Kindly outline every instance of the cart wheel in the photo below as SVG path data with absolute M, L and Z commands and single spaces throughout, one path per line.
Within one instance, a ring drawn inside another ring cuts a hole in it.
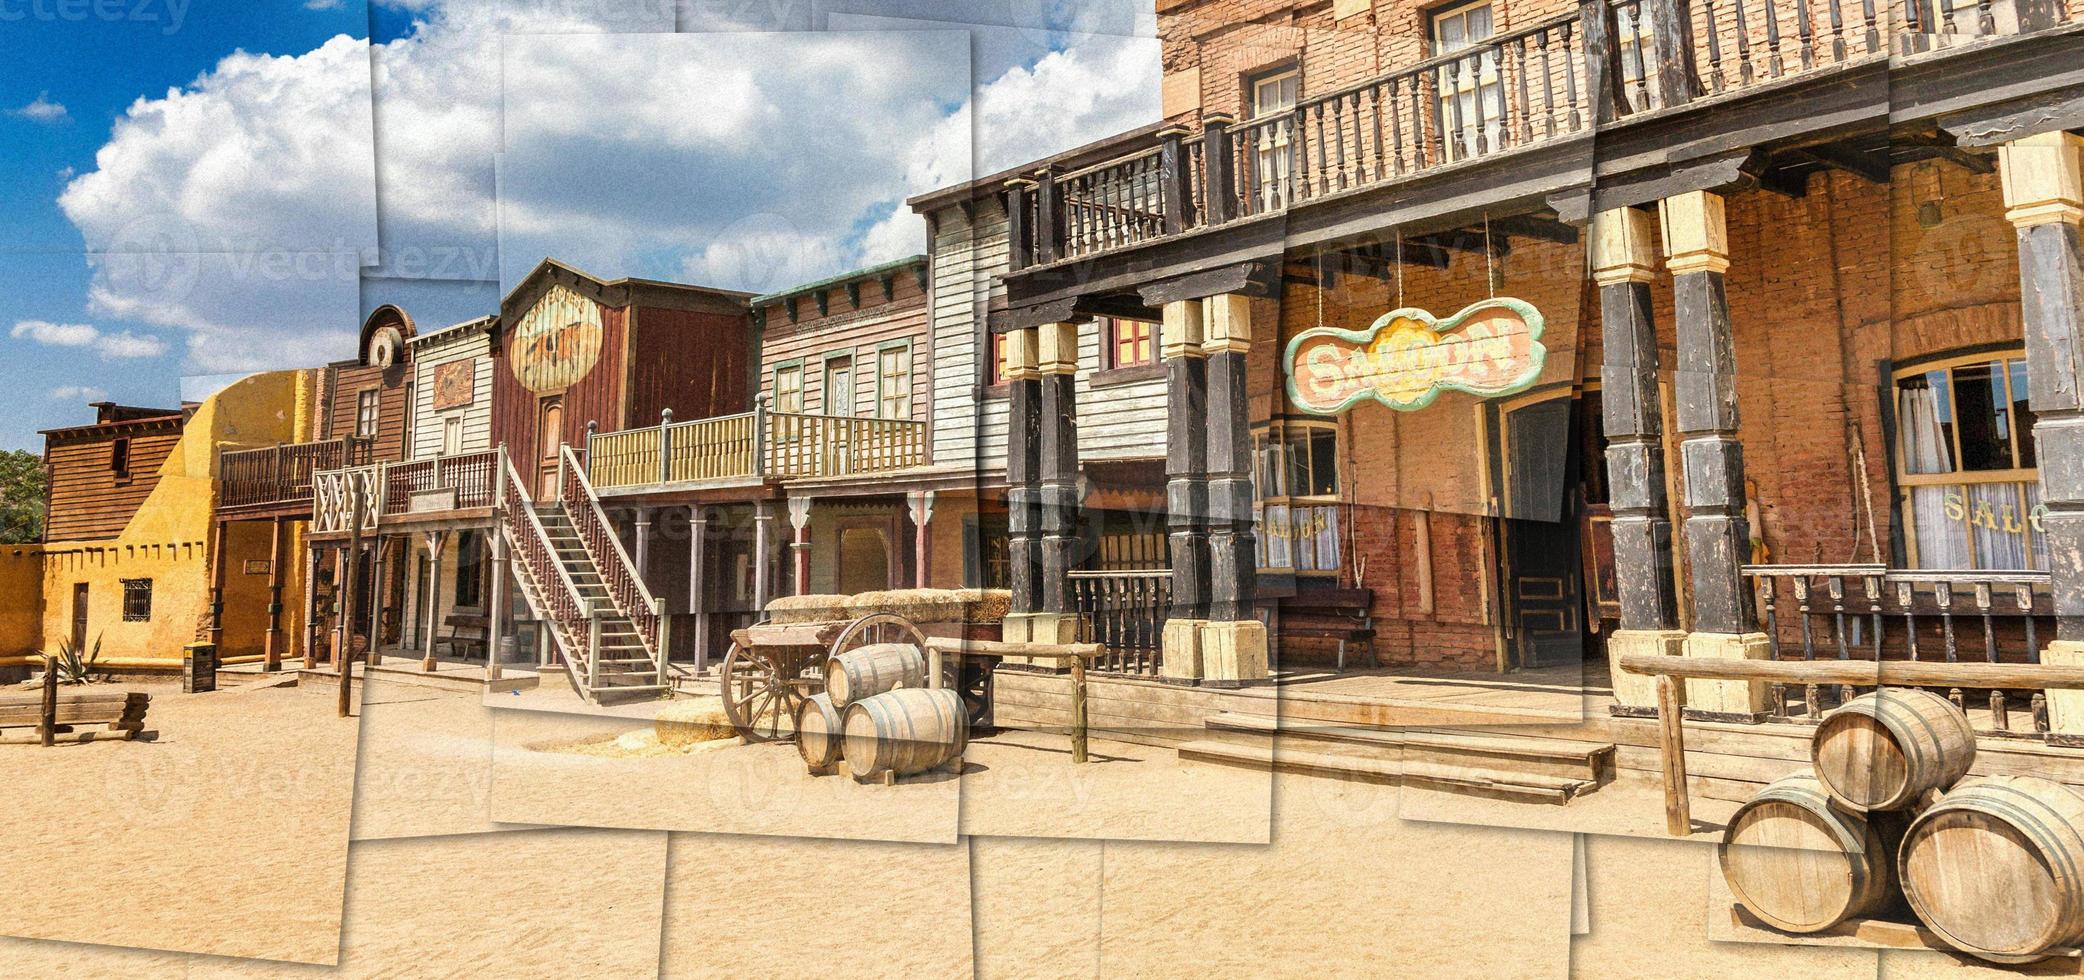
M 801 656 L 746 647 L 734 640 L 721 667 L 720 688 L 727 719 L 748 743 L 776 741 L 792 736 L 796 709 L 813 691 L 805 691 L 811 685 L 822 688 L 822 674 L 806 676 Z
M 891 613 L 874 613 L 859 618 L 849 623 L 830 644 L 828 656 L 834 656 L 867 645 L 882 643 L 910 643 L 924 652 L 927 638 L 920 628 L 906 617 Z

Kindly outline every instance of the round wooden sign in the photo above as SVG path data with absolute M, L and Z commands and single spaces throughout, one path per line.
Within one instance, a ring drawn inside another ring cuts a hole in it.
M 599 305 L 563 286 L 552 286 L 521 319 L 514 332 L 510 354 L 513 372 L 522 385 L 533 392 L 544 393 L 562 390 L 584 377 L 596 363 L 602 346 L 603 326 Z

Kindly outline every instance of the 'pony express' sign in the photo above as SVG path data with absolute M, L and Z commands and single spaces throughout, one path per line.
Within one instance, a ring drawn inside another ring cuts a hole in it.
M 1454 390 L 1489 398 L 1514 393 L 1530 387 L 1543 367 L 1546 351 L 1540 340 L 1545 322 L 1533 305 L 1513 298 L 1490 298 L 1471 305 L 1442 322 L 1424 310 L 1407 307 L 1389 312 L 1361 332 L 1321 326 L 1293 337 L 1283 359 L 1289 400 L 1302 412 L 1335 416 L 1369 396 L 1394 410 L 1409 411 L 1427 407 L 1441 391 Z

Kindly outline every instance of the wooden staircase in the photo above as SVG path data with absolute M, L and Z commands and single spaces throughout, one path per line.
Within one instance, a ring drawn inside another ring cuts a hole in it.
M 509 463 L 501 462 L 501 484 L 497 499 L 499 526 L 513 559 L 511 565 L 523 596 L 537 618 L 549 624 L 557 654 L 576 693 L 590 702 L 603 704 L 655 698 L 668 693 L 662 652 L 655 633 L 659 619 L 656 601 L 638 578 L 569 449 L 565 447 L 562 500 L 535 502 Z
M 1220 712 L 1205 719 L 1208 737 L 1180 744 L 1176 750 L 1183 761 L 1225 764 L 1350 779 L 1417 785 L 1458 793 L 1519 801 L 1561 804 L 1600 788 L 1615 777 L 1615 749 L 1612 744 L 1544 736 L 1538 727 L 1519 732 L 1396 728 L 1342 725 L 1239 712 Z

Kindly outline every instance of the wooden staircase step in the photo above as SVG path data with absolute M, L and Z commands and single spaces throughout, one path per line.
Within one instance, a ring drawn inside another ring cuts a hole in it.
M 1423 785 L 1457 793 L 1526 802 L 1561 804 L 1595 787 L 1590 781 L 1464 766 L 1398 760 L 1333 752 L 1300 750 L 1285 746 L 1277 750 L 1272 744 L 1243 744 L 1214 739 L 1182 743 L 1177 750 L 1180 760 L 1247 767 L 1363 781 Z

